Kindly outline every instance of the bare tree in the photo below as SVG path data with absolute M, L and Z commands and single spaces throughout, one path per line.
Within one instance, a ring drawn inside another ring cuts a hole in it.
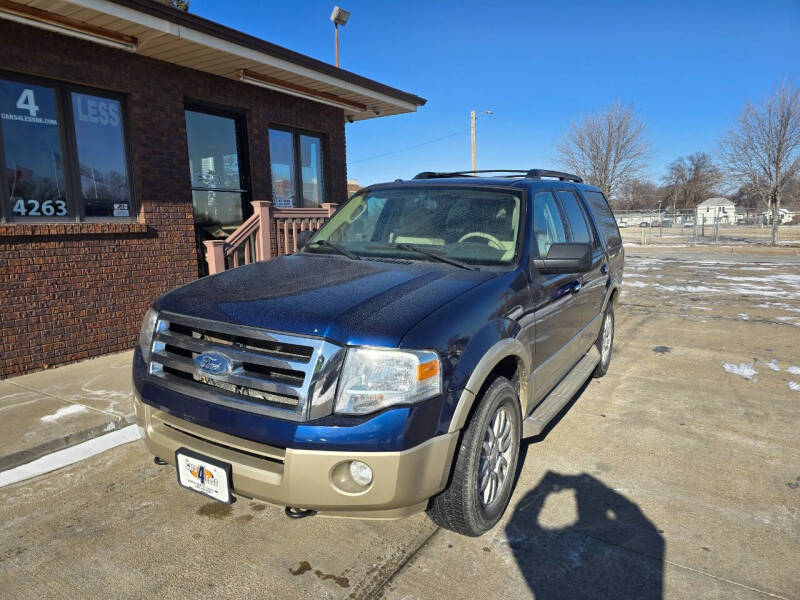
M 758 104 L 747 102 L 734 124 L 720 142 L 720 154 L 732 179 L 757 191 L 762 201 L 772 213 L 772 246 L 777 245 L 777 230 L 781 197 L 788 184 L 800 171 L 800 90 L 785 80 Z
M 582 117 L 572 123 L 570 129 L 556 148 L 561 161 L 567 168 L 581 176 L 588 182 L 600 188 L 608 198 L 613 198 L 623 183 L 636 178 L 648 163 L 650 145 L 645 136 L 645 123 L 635 115 L 633 105 L 625 105 L 619 102 L 613 102 L 609 107 L 596 114 Z
M 664 178 L 664 184 L 668 194 L 668 198 L 672 205 L 673 213 L 679 209 L 692 208 L 704 200 L 714 195 L 722 179 L 722 175 L 719 169 L 713 162 L 711 156 L 703 152 L 699 152 L 685 157 L 680 157 L 668 165 L 667 174 Z
M 611 201 L 613 208 L 624 210 L 650 210 L 656 208 L 661 200 L 665 197 L 664 190 L 660 188 L 650 181 L 644 179 L 637 178 L 630 179 L 620 184 L 614 197 Z

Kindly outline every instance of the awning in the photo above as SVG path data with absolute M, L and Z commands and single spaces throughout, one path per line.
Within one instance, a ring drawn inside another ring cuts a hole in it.
M 150 0 L 0 0 L 0 17 L 112 47 L 128 50 L 137 54 L 342 108 L 345 120 L 352 121 L 411 112 L 426 103 L 424 99 L 194 15 L 183 12 Z

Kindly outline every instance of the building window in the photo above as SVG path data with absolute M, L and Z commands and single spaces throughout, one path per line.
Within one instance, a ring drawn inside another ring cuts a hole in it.
M 324 175 L 323 144 L 321 136 L 288 129 L 270 128 L 269 133 L 270 163 L 273 192 L 273 201 L 276 207 L 319 207 L 324 201 Z
M 123 115 L 124 107 L 121 96 L 59 83 L 0 74 L 0 163 L 6 167 L 0 170 L 0 215 L 4 221 L 64 221 L 129 219 L 135 216 L 130 180 Z

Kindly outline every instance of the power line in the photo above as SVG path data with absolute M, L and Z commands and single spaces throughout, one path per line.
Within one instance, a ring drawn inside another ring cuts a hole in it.
M 469 129 L 466 128 L 461 130 L 438 138 L 417 144 L 412 145 L 401 149 L 372 156 L 370 157 L 360 159 L 353 161 L 348 161 L 348 164 L 355 164 L 404 152 L 413 149 L 448 139 L 464 133 Z

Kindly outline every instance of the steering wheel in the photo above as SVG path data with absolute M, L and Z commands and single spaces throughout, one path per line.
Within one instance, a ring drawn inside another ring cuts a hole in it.
M 483 232 L 473 231 L 475 232 L 470 232 L 462 236 L 457 242 L 460 243 L 465 241 L 471 238 L 479 238 L 487 240 L 489 246 L 504 252 L 506 249 L 498 239 L 490 234 Z

